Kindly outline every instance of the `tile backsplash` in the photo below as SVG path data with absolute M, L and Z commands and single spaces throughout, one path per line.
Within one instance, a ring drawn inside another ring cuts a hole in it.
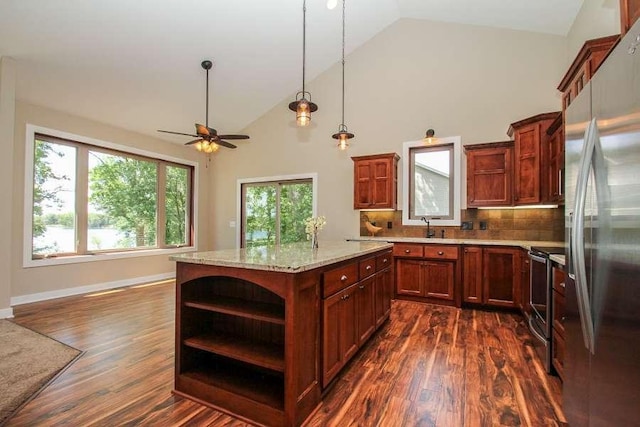
M 473 223 L 473 230 L 464 230 L 459 226 L 431 226 L 437 238 L 441 238 L 443 229 L 445 238 L 464 239 L 519 240 L 546 241 L 563 241 L 565 228 L 564 207 L 550 209 L 467 209 L 461 211 L 461 221 Z M 372 223 L 382 228 L 375 237 L 425 237 L 426 231 L 426 226 L 402 226 L 402 211 L 361 211 L 360 235 L 365 236 L 369 235 L 364 223 L 365 214 Z M 480 221 L 486 222 L 486 230 L 480 230 Z M 387 227 L 391 222 L 391 229 Z

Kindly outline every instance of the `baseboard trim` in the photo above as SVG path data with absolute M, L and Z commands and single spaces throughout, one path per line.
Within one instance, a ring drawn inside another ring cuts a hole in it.
M 175 278 L 175 272 L 169 272 L 156 275 L 139 277 L 115 281 L 111 282 L 107 282 L 58 290 L 12 297 L 10 301 L 12 306 L 71 296 L 102 291 L 135 285 L 152 282 L 166 280 Z M 13 310 L 9 309 L 12 317 Z M 0 315 L 4 312 L 0 309 Z
M 9 308 L 6 308 L 0 309 L 0 319 L 8 318 L 12 318 L 14 317 L 13 310 L 10 306 Z

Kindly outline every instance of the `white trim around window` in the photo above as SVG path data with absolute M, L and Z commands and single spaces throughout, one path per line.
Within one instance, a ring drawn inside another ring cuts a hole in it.
M 235 223 L 236 233 L 236 248 L 241 248 L 242 215 L 242 185 L 248 183 L 272 182 L 283 181 L 289 181 L 307 179 L 312 179 L 313 196 L 312 207 L 314 217 L 317 216 L 318 174 L 316 173 L 308 173 L 304 174 L 282 175 L 268 177 L 246 178 L 237 179 L 236 213 L 236 219 Z
M 199 166 L 197 162 L 101 140 L 35 125 L 27 123 L 26 127 L 25 150 L 24 225 L 23 230 L 23 267 L 25 268 L 108 260 L 149 256 L 168 255 L 176 253 L 182 253 L 195 250 L 197 246 L 198 214 L 198 198 Z M 33 164 L 35 141 L 35 134 L 45 134 L 55 137 L 119 151 L 130 154 L 134 154 L 185 165 L 193 166 L 193 187 L 192 191 L 193 203 L 193 224 L 194 230 L 192 246 L 159 249 L 153 248 L 141 250 L 103 253 L 92 255 L 91 254 L 39 259 L 32 259 L 33 223 Z

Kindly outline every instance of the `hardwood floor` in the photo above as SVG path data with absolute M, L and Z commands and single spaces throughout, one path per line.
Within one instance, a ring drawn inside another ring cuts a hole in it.
M 556 426 L 562 418 L 560 407 L 560 384 L 557 378 L 546 375 L 531 346 L 531 338 L 523 320 L 517 315 L 437 306 L 404 301 L 393 301 L 391 318 L 342 372 L 318 409 L 306 423 L 310 426 Z M 174 359 L 174 286 L 172 282 L 126 288 L 101 294 L 65 298 L 14 307 L 15 321 L 86 352 L 82 357 L 9 421 L 8 426 L 244 426 L 248 425 L 227 415 L 172 394 Z

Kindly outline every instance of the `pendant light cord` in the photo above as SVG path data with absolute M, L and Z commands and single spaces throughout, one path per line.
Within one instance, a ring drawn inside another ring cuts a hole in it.
M 306 0 L 303 0 L 303 38 L 302 36 L 303 42 L 303 60 L 302 81 L 303 79 L 302 86 L 302 96 L 304 99 L 305 95 L 305 75 L 306 53 Z
M 345 1 L 347 0 L 343 0 L 342 21 L 342 80 L 342 126 L 344 126 L 344 114 L 345 92 Z

